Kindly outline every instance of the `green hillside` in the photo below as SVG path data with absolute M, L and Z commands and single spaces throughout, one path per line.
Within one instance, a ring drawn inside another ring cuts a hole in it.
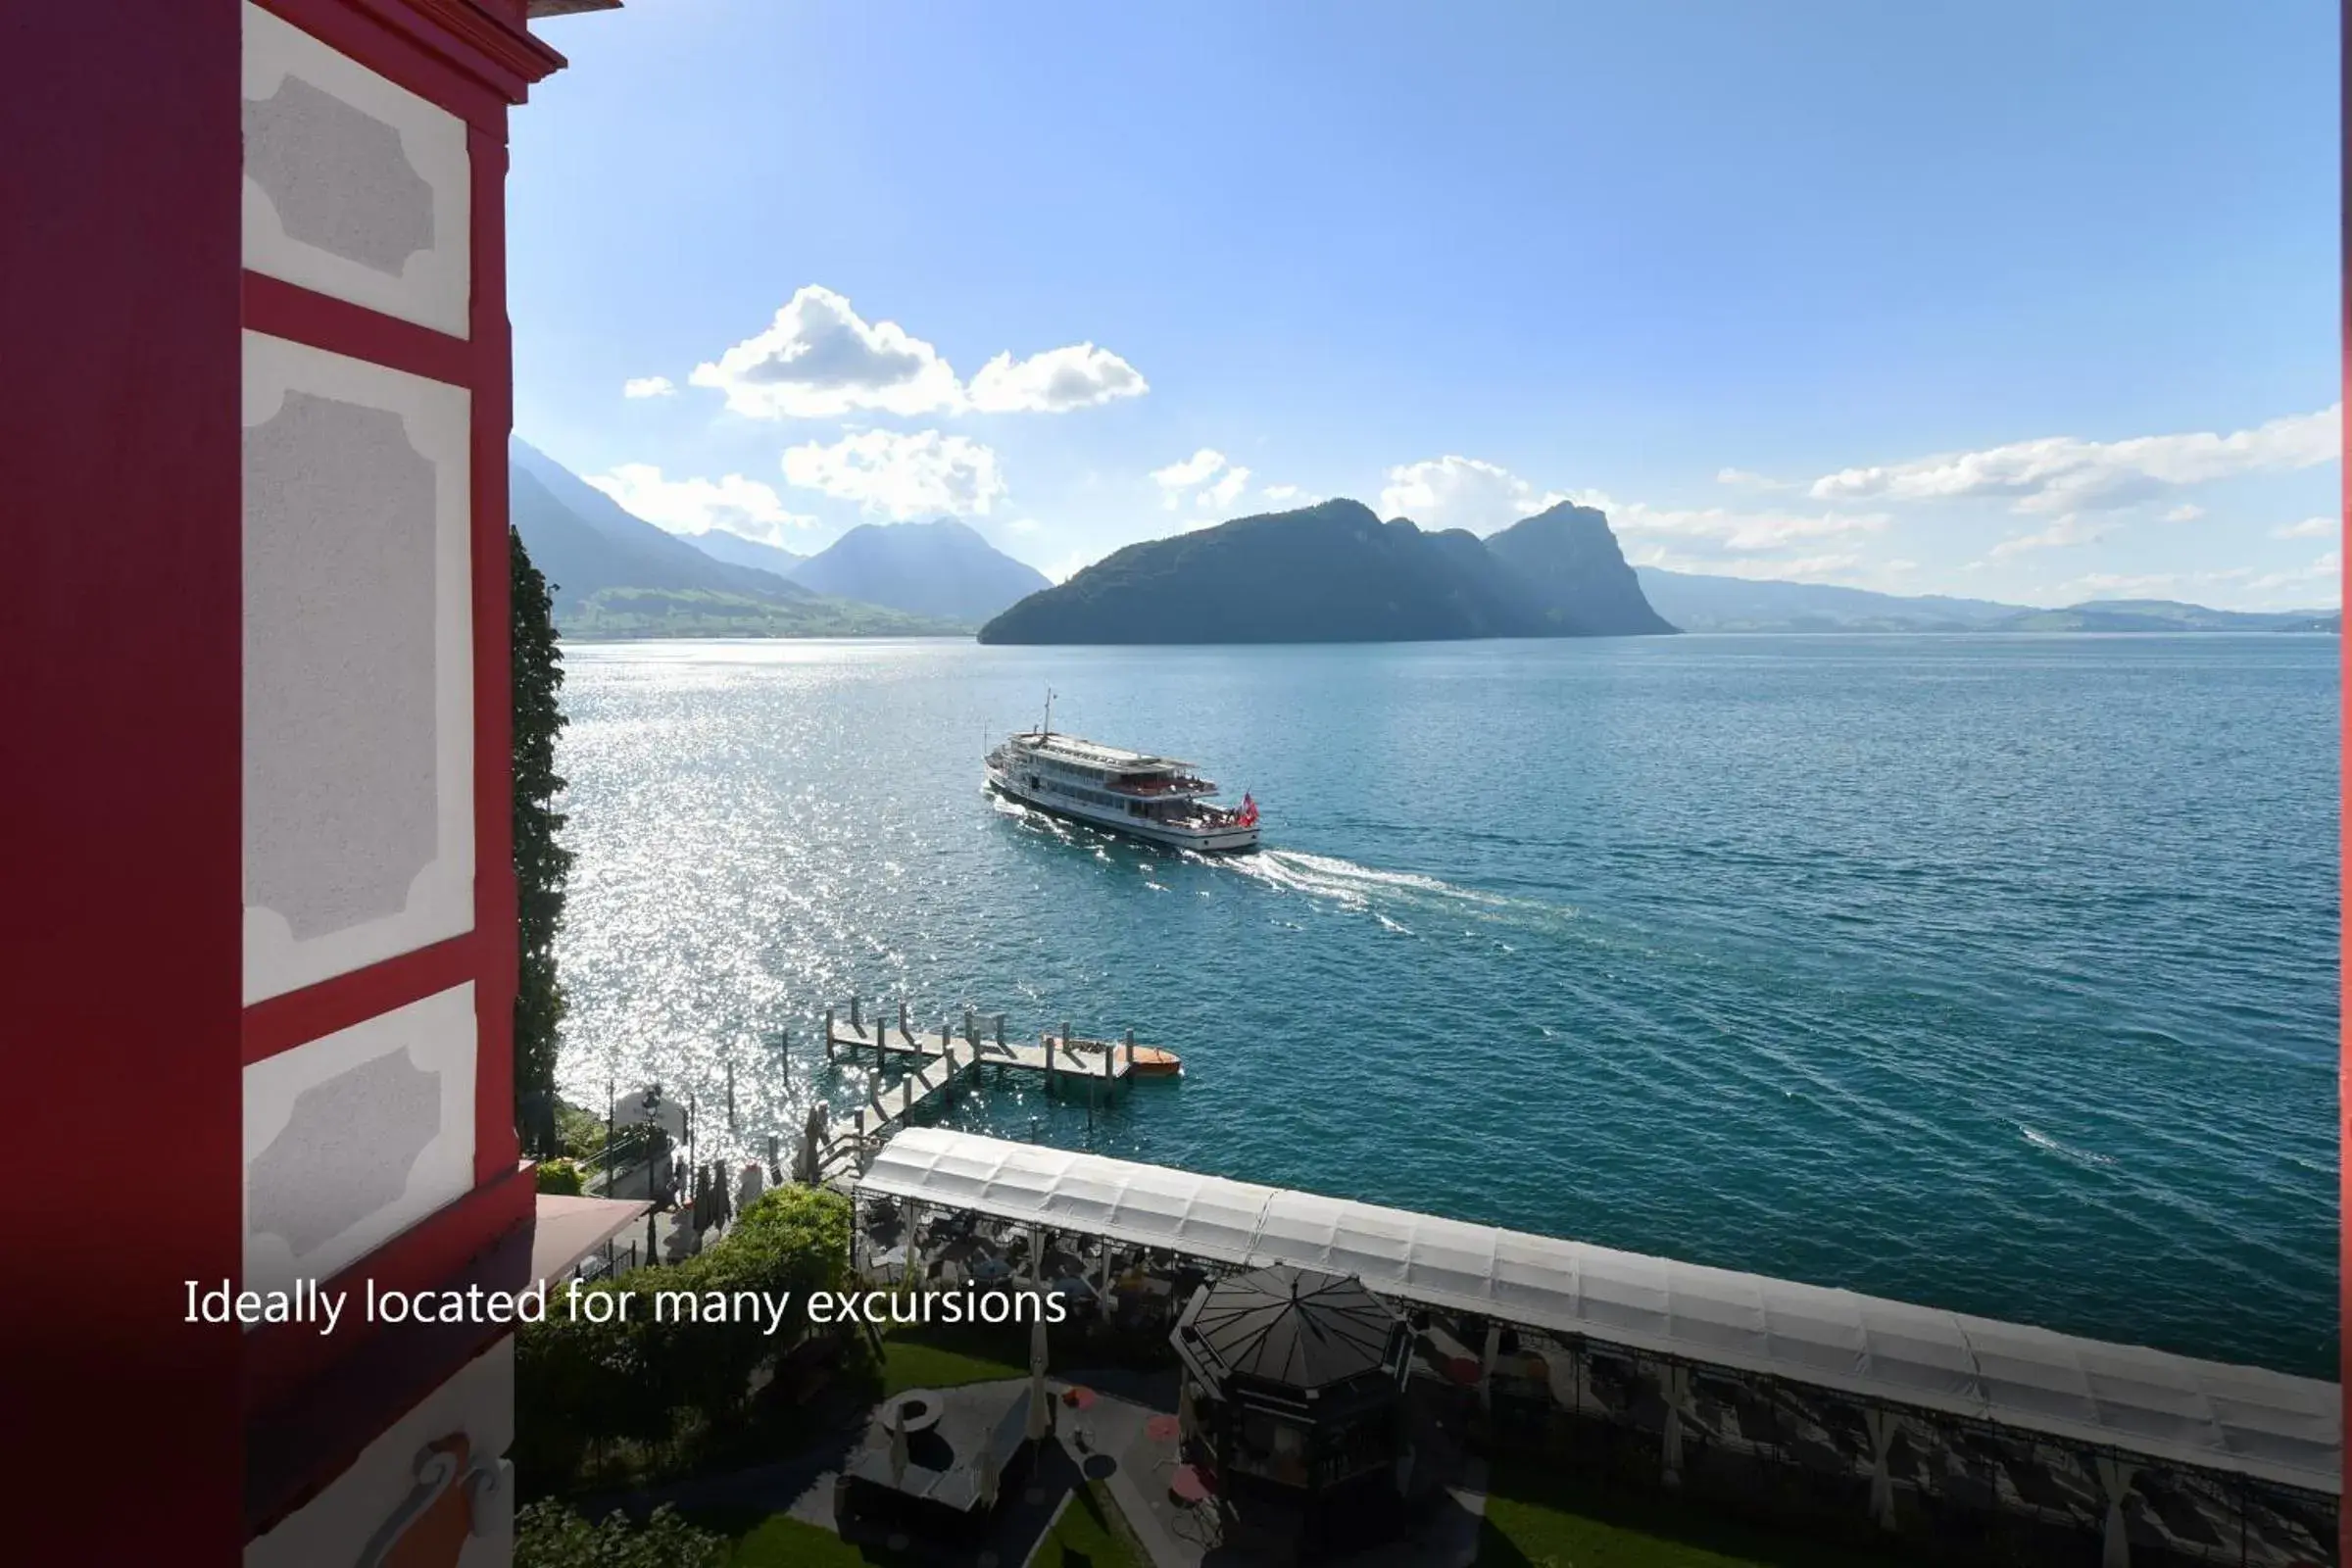
M 558 623 L 564 638 L 578 640 L 619 640 L 665 637 L 778 638 L 970 635 L 967 625 L 848 600 L 818 597 L 780 603 L 705 589 L 603 588 L 578 601 Z

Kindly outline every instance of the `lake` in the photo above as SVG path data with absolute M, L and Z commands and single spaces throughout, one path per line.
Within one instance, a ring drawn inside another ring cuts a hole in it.
M 1181 1051 L 1188 1072 L 1097 1112 L 1012 1082 L 958 1101 L 951 1124 L 2332 1378 L 2336 1348 L 2337 642 L 2275 637 L 1732 637 L 1217 649 L 1018 649 L 946 641 L 567 644 L 566 841 L 578 854 L 559 960 L 569 997 L 561 1086 L 585 1105 L 652 1079 L 699 1103 L 710 1155 L 732 1059 L 742 1151 L 798 1128 L 812 1095 L 846 1107 L 863 1098 L 862 1069 L 827 1067 L 815 1031 L 828 1002 L 906 997 L 923 1023 L 973 1003 L 1027 1035 L 1063 1020 Z M 1003 732 L 1034 726 L 1051 684 L 1057 729 L 1188 759 L 1264 810 L 1265 851 L 1217 862 L 1181 858 L 1029 815 L 983 795 L 981 755 Z

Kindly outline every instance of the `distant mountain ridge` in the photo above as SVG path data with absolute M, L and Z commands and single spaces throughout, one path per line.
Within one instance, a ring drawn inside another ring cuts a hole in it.
M 1459 529 L 1428 533 L 1406 518 L 1383 521 L 1359 501 L 1336 499 L 1300 510 L 1243 517 L 1208 528 L 1128 546 L 1054 588 L 1031 595 L 981 628 L 983 643 L 1189 643 L 1394 641 L 1670 633 L 1674 628 L 1651 609 L 1600 513 L 1565 505 L 1528 518 L 1487 541 Z
M 1943 596 L 1900 596 L 1842 586 L 1686 573 L 1645 566 L 1636 570 L 1650 602 L 1680 628 L 1696 632 L 2051 632 L 2336 631 L 2341 615 L 2333 611 L 2230 612 L 2169 601 L 2091 601 L 2058 610 Z
M 950 517 L 931 521 L 858 525 L 821 552 L 790 568 L 792 581 L 819 592 L 972 624 L 983 622 L 1028 595 L 1051 586 L 1050 580 L 1035 568 L 1001 552 L 967 524 Z
M 789 579 L 793 571 L 808 561 L 808 557 L 768 543 L 753 540 L 721 528 L 711 528 L 702 533 L 678 536 L 712 559 L 730 564 L 767 571 Z
M 783 603 L 814 599 L 816 594 L 772 572 L 716 560 L 683 540 L 625 511 L 612 499 L 516 437 L 510 448 L 510 514 L 536 565 L 555 585 L 558 619 L 600 590 L 608 588 L 696 590 Z
M 757 566 L 722 561 L 628 512 L 610 497 L 518 438 L 510 443 L 510 518 L 535 564 L 551 583 L 558 630 L 566 637 L 940 635 L 965 633 L 969 625 L 830 596 Z

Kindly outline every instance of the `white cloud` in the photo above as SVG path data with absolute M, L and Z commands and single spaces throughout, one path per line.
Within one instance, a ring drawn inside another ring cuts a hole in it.
M 1204 481 L 1222 469 L 1227 462 L 1223 455 L 1211 449 L 1202 448 L 1196 452 L 1192 457 L 1152 471 L 1150 476 L 1165 489 L 1186 489 Z
M 1802 514 L 1780 510 L 1739 511 L 1722 508 L 1677 509 L 1621 501 L 1597 490 L 1537 492 L 1530 482 L 1494 464 L 1453 456 L 1394 467 L 1378 504 L 1382 515 L 1404 515 L 1427 528 L 1466 527 L 1485 533 L 1564 502 L 1603 512 L 1621 542 L 1649 536 L 1707 543 L 1719 551 L 1750 555 L 1785 549 L 1801 543 L 1881 533 L 1891 521 L 1886 514 L 1837 512 Z M 1818 572 L 1843 568 L 1845 558 L 1821 556 L 1799 563 L 1768 563 L 1737 574 L 1770 577 L 1794 564 L 1806 564 Z M 1710 560 L 1669 569 L 1731 570 L 1728 563 Z
M 2205 510 L 2198 505 L 2185 503 L 2170 510 L 2163 514 L 2163 520 L 2167 522 L 2185 522 L 2197 520 L 2205 515 Z
M 2090 573 L 2059 585 L 2058 595 L 2068 598 L 2139 598 L 2162 592 L 2229 584 L 2252 575 L 2246 567 L 2226 569 L 2140 573 Z
M 1163 506 L 1170 511 L 1180 507 L 1185 492 L 1203 484 L 1227 467 L 1227 459 L 1214 449 L 1201 448 L 1189 458 L 1151 472 L 1149 476 L 1163 492 Z
M 1728 466 L 1718 470 L 1715 479 L 1719 484 L 1745 488 L 1769 490 L 1783 490 L 1796 488 L 1788 482 L 1757 472 Z
M 2340 526 L 2339 519 L 2332 515 L 2315 515 L 2294 523 L 2280 525 L 2270 530 L 2269 537 L 2276 539 L 2329 537 L 2336 535 Z
M 1529 482 L 1497 465 L 1454 455 L 1392 467 L 1376 508 L 1383 517 L 1407 516 L 1425 529 L 1466 528 L 1479 534 L 1497 530 L 1563 498 L 1555 494 L 1539 496 Z
M 1277 484 L 1264 487 L 1262 493 L 1268 500 L 1278 503 L 1290 502 L 1302 494 L 1299 486 L 1289 484 Z
M 2036 532 L 2004 538 L 1991 548 L 1988 559 L 1996 561 L 2041 549 L 2074 547 L 2092 543 L 2116 531 L 2113 524 L 2084 522 L 2077 514 L 2070 513 L 2057 518 L 2047 527 Z
M 1194 498 L 1196 507 L 1204 509 L 1227 507 L 1243 492 L 1252 471 L 1246 466 L 1233 466 L 1228 468 L 1216 482 L 1200 490 Z
M 993 449 L 965 438 L 932 430 L 910 433 L 867 429 L 827 445 L 811 442 L 787 449 L 781 464 L 789 483 L 858 503 L 867 511 L 902 518 L 928 513 L 983 516 L 1006 491 Z
M 2018 442 L 1977 452 L 1942 455 L 1891 466 L 1848 468 L 1814 480 L 1809 494 L 1824 501 L 2010 498 L 2021 513 L 2110 510 L 2139 502 L 2167 487 L 2202 483 L 2243 473 L 2299 469 L 2339 458 L 2341 404 L 2315 413 L 2285 416 L 2228 435 L 2204 432 L 2143 437 L 2103 443 L 2063 436 Z
M 835 418 L 868 411 L 909 416 L 937 414 L 1064 412 L 1147 393 L 1146 378 L 1123 358 L 1089 341 L 1016 360 L 1008 351 L 986 363 L 967 387 L 934 346 L 891 320 L 868 322 L 839 292 L 814 284 L 801 288 L 763 330 L 693 369 L 691 384 L 720 390 L 732 412 L 764 418 Z
M 606 473 L 587 476 L 587 482 L 606 493 L 626 511 L 668 531 L 688 535 L 719 529 L 763 542 L 780 543 L 790 531 L 814 526 L 818 518 L 790 513 L 775 490 L 766 484 L 734 473 L 717 480 L 697 477 L 665 478 L 657 466 L 625 463 Z
M 673 396 L 677 389 L 668 377 L 662 375 L 655 375 L 624 380 L 623 395 L 629 399 L 644 399 Z
M 1041 568 L 1051 581 L 1057 583 L 1064 582 L 1100 558 L 1086 553 L 1077 553 L 1065 557 L 1052 564 Z
M 910 416 L 960 409 L 964 394 L 953 370 L 932 346 L 891 321 L 867 323 L 843 295 L 812 284 L 800 289 L 763 331 L 727 349 L 716 362 L 699 365 L 689 378 L 694 385 L 721 390 L 731 411 L 751 416 L 827 418 L 866 410 Z
M 1915 562 L 1893 562 L 1869 569 L 1861 553 L 1849 551 L 1790 559 L 1729 559 L 1681 555 L 1660 544 L 1635 548 L 1627 557 L 1633 564 L 1676 571 L 1757 580 L 1816 581 L 1849 579 L 1870 569 L 1886 577 L 1913 569 Z
M 1028 535 L 1037 533 L 1043 530 L 1044 524 L 1036 517 L 1022 517 L 1005 524 L 1006 532 L 1017 535 Z
M 2328 550 L 2304 566 L 2261 575 L 2249 581 L 2247 587 L 2250 592 L 2262 593 L 2312 582 L 2332 581 L 2341 575 L 2340 551 Z
M 1741 512 L 1719 508 L 1693 509 L 1657 508 L 1642 502 L 1622 503 L 1599 491 L 1587 490 L 1560 497 L 1546 496 L 1544 502 L 1562 499 L 1605 513 L 1614 533 L 1624 536 L 1663 536 L 1709 541 L 1723 551 L 1750 554 L 1782 549 L 1802 542 L 1883 532 L 1891 520 L 1886 514 L 1798 514 L 1777 511 Z
M 1016 362 L 1009 353 L 999 354 L 972 376 L 968 391 L 970 406 L 979 412 L 1067 412 L 1148 392 L 1147 380 L 1124 359 L 1090 342 L 1050 351 Z

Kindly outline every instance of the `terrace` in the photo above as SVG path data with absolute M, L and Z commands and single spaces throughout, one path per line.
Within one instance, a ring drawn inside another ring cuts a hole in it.
M 1116 1326 L 1162 1334 L 1203 1282 L 1279 1264 L 1355 1276 L 1412 1323 L 1419 1382 L 1451 1385 L 1492 1431 L 1515 1433 L 1513 1447 L 1647 1473 L 1648 1482 L 1748 1506 L 1758 1497 L 1834 1535 L 1859 1524 L 1891 1544 L 2061 1559 L 2098 1542 L 2109 1563 L 2332 1564 L 2339 1488 L 2340 1412 L 2336 1386 L 1805 1286 L 1119 1160 L 926 1128 L 899 1134 L 858 1185 L 865 1221 L 853 1266 L 906 1283 L 1025 1283 L 1086 1296 Z

